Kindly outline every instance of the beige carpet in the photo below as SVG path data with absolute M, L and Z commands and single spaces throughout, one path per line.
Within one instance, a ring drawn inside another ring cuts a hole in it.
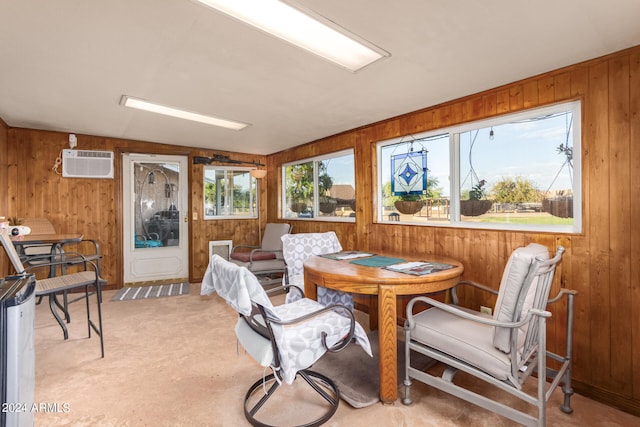
M 70 340 L 64 341 L 60 329 L 44 304 L 36 308 L 36 402 L 49 405 L 50 410 L 34 414 L 36 426 L 231 426 L 248 425 L 243 414 L 242 401 L 247 388 L 263 374 L 263 369 L 241 350 L 237 350 L 233 332 L 236 316 L 235 312 L 216 296 L 200 297 L 198 285 L 192 285 L 190 295 L 132 301 L 114 302 L 110 300 L 116 291 L 105 292 L 103 307 L 106 357 L 101 360 L 98 337 L 87 339 L 83 302 L 71 304 Z M 343 402 L 327 426 L 512 426 L 511 422 L 445 394 L 417 385 L 411 390 L 415 403 L 408 408 L 397 401 L 394 405 L 377 404 L 361 409 L 355 409 Z M 557 409 L 562 395 L 556 391 L 549 408 L 548 426 L 640 426 L 640 419 L 578 395 L 573 398 L 574 415 L 566 415 Z M 292 420 L 299 406 L 285 401 L 281 412 L 277 414 L 281 423 Z M 295 388 L 284 388 L 283 397 L 295 392 Z

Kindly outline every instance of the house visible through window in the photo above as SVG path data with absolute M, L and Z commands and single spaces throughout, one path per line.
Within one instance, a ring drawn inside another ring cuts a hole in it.
M 418 135 L 412 135 L 378 143 L 379 183 L 378 220 L 430 225 L 441 225 L 483 228 L 574 232 L 581 232 L 581 191 L 580 102 L 571 102 L 462 125 Z M 418 179 L 424 179 L 423 189 Z
M 283 218 L 346 220 L 353 221 L 355 216 L 355 193 L 354 160 L 353 151 L 350 150 L 305 160 L 283 166 L 283 193 L 282 214 Z

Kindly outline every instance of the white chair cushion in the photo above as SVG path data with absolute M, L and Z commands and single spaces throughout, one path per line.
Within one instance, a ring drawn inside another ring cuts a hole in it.
M 510 257 L 504 271 L 500 285 L 498 298 L 494 310 L 494 319 L 500 321 L 511 322 L 517 320 L 516 306 L 526 277 L 536 257 L 544 259 L 549 259 L 549 253 L 546 247 L 540 244 L 532 243 L 527 246 L 516 249 Z M 504 328 L 496 327 L 493 340 L 495 347 L 506 353 L 510 352 L 511 347 L 510 338 L 510 328 Z M 527 297 L 521 313 L 524 314 L 530 309 L 533 295 L 535 293 L 536 281 L 534 280 L 527 293 Z
M 439 309 L 430 308 L 414 316 L 415 326 L 411 333 L 412 339 L 432 347 L 478 368 L 500 380 L 507 380 L 511 372 L 510 360 L 508 355 L 498 350 L 493 344 L 494 327 L 464 319 Z M 478 315 L 479 313 L 464 309 Z
M 270 340 L 264 337 L 252 329 L 243 318 L 239 318 L 235 327 L 235 333 L 238 340 L 242 346 L 261 366 L 266 367 L 271 365 L 274 360 L 273 347 Z

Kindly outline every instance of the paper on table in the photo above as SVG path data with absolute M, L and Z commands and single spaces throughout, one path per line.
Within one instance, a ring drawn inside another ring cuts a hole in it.
M 424 275 L 453 268 L 454 266 L 450 264 L 422 261 L 415 262 L 410 262 L 399 264 L 395 264 L 384 267 L 386 269 L 402 273 L 421 276 Z
M 346 252 L 340 254 L 336 256 L 336 259 L 341 260 L 353 259 L 357 258 L 373 256 L 373 254 L 372 253 L 360 252 Z
M 335 260 L 343 260 L 374 256 L 374 254 L 365 252 L 357 251 L 341 251 L 341 252 L 326 254 L 321 254 L 320 256 L 330 259 Z
M 397 264 L 390 265 L 386 267 L 387 269 L 396 270 L 400 270 L 409 269 L 421 266 L 425 264 L 424 262 L 417 261 L 415 262 L 409 262 Z

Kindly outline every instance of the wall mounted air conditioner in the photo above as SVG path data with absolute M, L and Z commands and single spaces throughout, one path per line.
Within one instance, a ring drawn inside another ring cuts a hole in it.
M 76 178 L 114 178 L 114 153 L 109 151 L 82 150 L 68 149 L 64 149 L 62 156 L 62 176 Z

